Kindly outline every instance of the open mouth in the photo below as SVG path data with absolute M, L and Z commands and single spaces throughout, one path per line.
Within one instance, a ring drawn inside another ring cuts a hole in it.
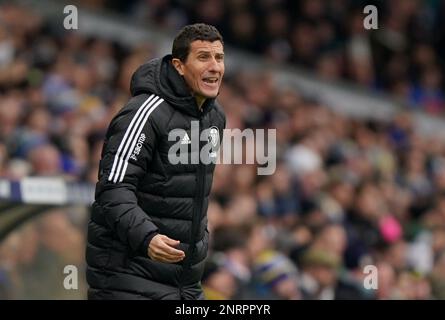
M 203 82 L 210 84 L 214 84 L 218 82 L 218 77 L 205 77 L 207 78 L 203 78 Z

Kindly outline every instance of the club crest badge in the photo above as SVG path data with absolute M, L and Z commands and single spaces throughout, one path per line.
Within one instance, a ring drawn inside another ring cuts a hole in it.
M 219 130 L 216 126 L 212 126 L 210 129 L 208 139 L 208 141 L 211 145 L 210 157 L 216 157 L 217 155 L 216 151 L 217 151 L 219 145 L 220 139 Z

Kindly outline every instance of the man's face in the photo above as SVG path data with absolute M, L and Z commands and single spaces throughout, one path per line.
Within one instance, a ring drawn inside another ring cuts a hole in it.
M 205 98 L 213 98 L 217 96 L 221 84 L 225 69 L 224 62 L 224 55 L 223 46 L 220 41 L 211 42 L 207 41 L 196 40 L 191 43 L 189 55 L 184 63 L 178 59 L 173 59 L 173 63 L 178 71 L 183 77 L 195 95 Z

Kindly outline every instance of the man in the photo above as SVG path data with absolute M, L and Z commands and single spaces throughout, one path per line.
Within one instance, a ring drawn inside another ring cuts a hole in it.
M 204 141 L 193 143 L 193 122 L 199 125 L 199 135 L 207 129 L 209 141 L 217 137 L 219 146 L 225 126 L 225 115 L 216 100 L 224 73 L 224 61 L 223 40 L 216 28 L 203 24 L 188 25 L 178 34 L 173 43 L 172 54 L 159 59 L 154 59 L 143 65 L 134 73 L 131 82 L 132 97 L 128 103 L 112 120 L 105 138 L 100 165 L 98 182 L 88 230 L 88 241 L 86 255 L 87 263 L 88 299 L 204 299 L 200 282 L 208 249 L 207 210 L 215 163 L 185 163 L 173 164 L 168 160 L 174 145 L 179 143 L 187 158 L 206 150 Z M 170 141 L 168 133 L 175 129 L 183 129 L 185 134 L 176 141 Z

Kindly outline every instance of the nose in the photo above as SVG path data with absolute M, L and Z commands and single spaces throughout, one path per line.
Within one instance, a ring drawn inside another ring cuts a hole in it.
M 210 69 L 209 71 L 217 73 L 221 73 L 223 69 L 223 62 L 218 62 L 216 58 L 214 57 L 213 57 L 210 62 Z

